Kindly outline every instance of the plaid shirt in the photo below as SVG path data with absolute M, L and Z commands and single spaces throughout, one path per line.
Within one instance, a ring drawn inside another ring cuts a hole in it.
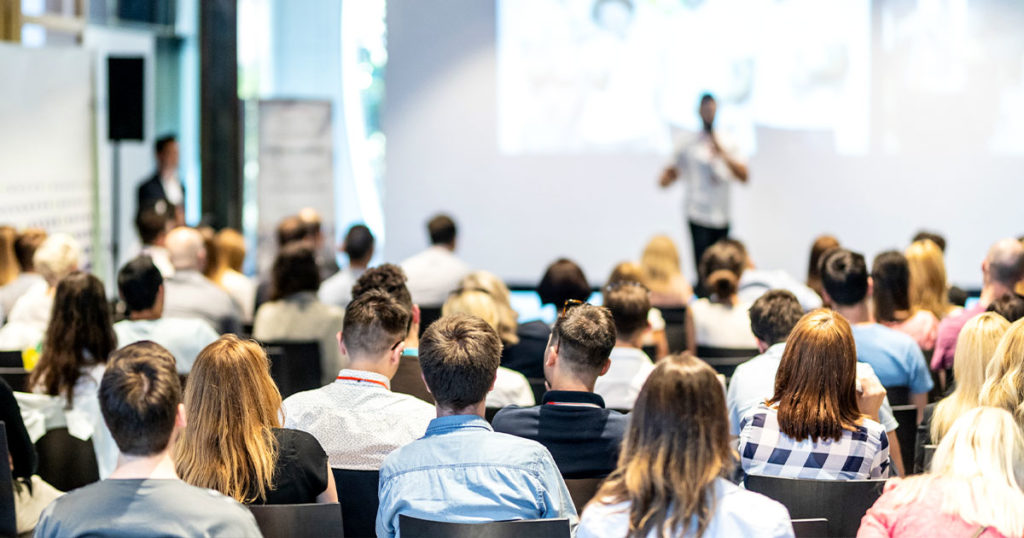
M 878 422 L 865 419 L 854 431 L 844 430 L 840 440 L 822 439 L 814 443 L 810 438 L 797 441 L 780 432 L 777 411 L 762 404 L 750 411 L 742 418 L 739 445 L 742 469 L 746 474 L 792 478 L 828 480 L 849 480 L 889 477 L 889 445 L 885 430 Z

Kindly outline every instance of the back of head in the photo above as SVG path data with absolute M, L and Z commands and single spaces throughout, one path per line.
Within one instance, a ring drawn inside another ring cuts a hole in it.
M 756 300 L 749 310 L 752 332 L 760 341 L 770 346 L 781 342 L 785 342 L 792 330 L 803 316 L 803 310 L 798 300 L 793 293 L 787 290 L 769 290 Z
M 813 242 L 809 259 L 807 279 L 807 285 L 820 294 L 822 290 L 821 285 L 821 274 L 820 270 L 822 257 L 829 251 L 840 247 L 840 243 L 834 236 L 828 235 L 821 235 Z
M 181 400 L 181 386 L 176 371 L 174 358 L 166 349 L 150 341 L 143 341 L 126 346 L 113 354 L 101 381 L 98 397 L 103 418 L 120 451 L 130 456 L 150 456 L 160 453 L 168 447 L 174 428 L 179 404 Z
M 988 252 L 986 259 L 986 263 L 988 270 L 987 277 L 989 281 L 999 283 L 1011 289 L 1024 277 L 1024 246 L 1019 240 L 1008 238 L 999 241 L 992 246 Z
M 642 282 L 653 291 L 666 291 L 670 289 L 673 280 L 681 277 L 680 257 L 675 243 L 668 236 L 660 235 L 652 238 L 645 247 L 642 254 L 640 264 L 642 272 Z
M 486 292 L 493 299 L 498 310 L 499 319 L 497 329 L 503 344 L 508 345 L 515 345 L 520 341 L 517 334 L 518 324 L 518 313 L 512 308 L 509 289 L 501 279 L 489 271 L 477 270 L 464 277 L 460 284 L 460 289 L 477 289 Z
M 986 368 L 986 379 L 981 391 L 979 402 L 983 405 L 1002 408 L 1012 413 L 1019 424 L 1024 428 L 1024 318 L 1011 324 L 997 346 L 989 363 Z
M 5 285 L 17 277 L 20 269 L 14 247 L 17 236 L 16 230 L 10 226 L 0 226 L 0 286 Z
M 638 263 L 628 261 L 619 263 L 615 266 L 606 283 L 606 287 L 628 281 L 638 283 L 642 283 L 646 286 L 644 274 L 642 267 Z
M 279 222 L 276 231 L 276 235 L 278 247 L 282 248 L 287 245 L 294 242 L 303 241 L 308 239 L 308 228 L 302 219 L 296 215 L 286 217 Z
M 926 231 L 919 231 L 912 239 L 912 243 L 922 241 L 930 241 L 936 245 L 943 253 L 946 248 L 946 241 L 944 237 L 937 233 Z
M 195 270 L 199 271 L 205 268 L 206 252 L 204 238 L 197 229 L 186 227 L 177 227 L 170 231 L 166 239 L 166 245 L 171 263 L 176 271 Z
M 362 294 L 348 304 L 343 321 L 342 338 L 350 357 L 354 361 L 365 358 L 375 360 L 382 356 L 395 346 L 397 342 L 403 341 L 408 333 L 412 319 L 411 311 L 384 290 L 374 289 Z
M 140 207 L 136 215 L 135 223 L 141 242 L 145 245 L 154 245 L 169 231 L 169 227 L 173 221 L 167 205 L 163 200 L 148 203 Z
M 270 300 L 279 300 L 301 292 L 316 292 L 320 285 L 320 274 L 313 249 L 305 243 L 295 243 L 284 246 L 278 253 L 272 268 Z
M 366 271 L 358 278 L 351 291 L 353 300 L 371 290 L 381 290 L 395 298 L 402 306 L 411 312 L 413 305 L 410 293 L 406 284 L 407 278 L 400 266 L 389 264 L 383 264 Z
M 821 276 L 824 290 L 835 304 L 841 306 L 851 306 L 861 302 L 866 298 L 868 290 L 868 272 L 865 260 L 861 254 L 840 248 L 831 251 L 822 259 Z
M 26 272 L 31 272 L 35 271 L 33 263 L 34 255 L 37 250 L 47 238 L 47 234 L 43 229 L 30 228 L 21 231 L 15 240 L 14 247 L 15 252 L 21 271 Z
M 241 272 L 247 252 L 245 240 L 241 233 L 231 228 L 225 228 L 217 232 L 214 240 L 219 254 L 225 267 L 237 272 Z
M 375 244 L 375 239 L 368 227 L 362 224 L 358 224 L 351 227 L 346 234 L 343 245 L 343 250 L 351 262 L 356 262 L 363 263 L 368 262 L 373 253 Z
M 449 245 L 455 243 L 457 232 L 455 221 L 450 216 L 443 214 L 438 214 L 430 219 L 427 224 L 428 235 L 430 239 L 431 245 Z
M 909 267 L 906 259 L 903 254 L 897 251 L 886 251 L 876 256 L 872 266 L 873 296 L 875 316 L 879 322 L 885 322 L 904 321 L 897 318 L 897 313 L 902 312 L 906 314 L 910 314 L 909 284 L 910 278 Z
M 727 239 L 717 242 L 707 249 L 702 256 L 699 265 L 700 278 L 706 288 L 720 300 L 731 297 L 737 293 L 740 278 L 747 264 L 747 255 L 742 243 L 735 240 Z
M 149 256 L 142 255 L 126 263 L 118 273 L 118 289 L 121 297 L 127 307 L 128 312 L 139 312 L 148 310 L 155 305 L 160 287 L 163 283 L 163 277 Z
M 855 345 L 850 325 L 840 314 L 830 310 L 818 309 L 807 314 L 800 320 L 789 335 L 776 377 L 774 394 L 770 402 L 778 404 L 778 421 L 782 432 L 796 441 L 807 439 L 814 441 L 829 439 L 839 440 L 844 429 L 852 429 L 860 418 L 855 391 L 856 365 L 857 361 Z
M 701 535 L 712 518 L 714 496 L 711 489 L 718 477 L 726 476 L 732 469 L 724 393 L 715 373 L 705 362 L 686 354 L 670 356 L 660 361 L 645 383 L 636 401 L 620 454 L 617 468 L 609 477 L 592 502 L 608 499 L 615 503 L 630 501 L 630 529 L 636 529 L 636 536 L 660 535 L 660 529 L 669 528 L 672 535 L 681 535 L 696 518 L 696 535 Z
M 581 268 L 574 262 L 568 259 L 562 258 L 557 260 L 548 267 L 537 288 L 537 292 L 542 304 L 554 304 L 558 309 L 562 309 L 568 300 L 586 301 L 591 293 L 591 289 Z
M 298 217 L 304 225 L 306 237 L 313 240 L 317 240 L 321 237 L 322 231 L 322 218 L 318 211 L 311 207 L 307 207 L 299 210 Z
M 578 376 L 595 378 L 599 376 L 616 342 L 616 330 L 612 314 L 609 309 L 584 303 L 565 310 L 564 314 L 558 318 L 552 329 L 550 345 L 558 350 L 559 360 Z
M 909 291 L 910 303 L 913 308 L 926 310 L 931 312 L 941 319 L 947 315 L 951 309 L 947 291 L 947 280 L 944 260 L 942 251 L 936 243 L 929 239 L 924 239 L 911 244 L 905 251 L 910 277 L 910 284 Z
M 459 410 L 481 403 L 493 385 L 500 362 L 501 342 L 495 330 L 481 319 L 463 314 L 456 314 L 440 318 L 428 327 L 420 341 L 419 358 L 425 381 L 438 406 L 446 409 Z
M 986 312 L 993 312 L 998 314 L 1004 318 L 1009 322 L 1014 322 L 1024 317 L 1024 297 L 1020 296 L 1015 293 L 1006 293 L 989 305 Z
M 637 282 L 625 281 L 604 289 L 604 305 L 612 314 L 618 338 L 622 340 L 632 339 L 640 332 L 646 329 L 648 325 L 648 314 L 651 307 L 648 290 Z
M 259 344 L 251 340 L 242 340 L 233 335 L 224 335 L 201 351 L 191 369 L 184 400 L 189 420 L 175 448 L 176 470 L 183 480 L 193 485 L 217 490 L 242 502 L 250 502 L 257 498 L 263 498 L 270 489 L 278 449 L 271 429 L 281 426 L 281 396 L 269 372 L 269 360 Z
M 46 238 L 36 250 L 33 256 L 33 262 L 34 270 L 40 274 L 52 288 L 65 276 L 79 268 L 80 260 L 82 251 L 78 241 L 67 234 L 55 234 Z

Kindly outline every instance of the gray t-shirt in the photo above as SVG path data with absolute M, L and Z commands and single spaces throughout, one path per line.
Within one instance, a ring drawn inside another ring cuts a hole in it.
M 198 488 L 175 479 L 109 479 L 72 491 L 54 501 L 45 509 L 35 530 L 35 538 L 58 537 L 62 538 L 91 537 L 136 538 L 182 536 L 195 537 L 260 537 L 261 534 L 251 513 L 236 501 L 212 490 Z

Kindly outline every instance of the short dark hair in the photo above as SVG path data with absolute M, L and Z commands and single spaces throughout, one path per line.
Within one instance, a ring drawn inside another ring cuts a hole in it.
M 117 282 L 119 292 L 126 305 L 129 312 L 144 311 L 154 306 L 163 278 L 159 270 L 155 265 L 150 257 L 146 255 L 141 255 L 127 262 L 118 273 Z
M 159 237 L 163 233 L 168 232 L 168 225 L 170 221 L 170 213 L 165 202 L 161 200 L 146 202 L 139 209 L 136 215 L 135 223 L 140 239 L 144 245 L 153 244 Z
M 36 228 L 29 228 L 18 233 L 14 243 L 14 251 L 19 265 L 22 272 L 29 272 L 34 270 L 34 265 L 33 261 L 34 255 L 39 246 L 46 240 L 47 234 L 44 230 Z
M 176 134 L 166 134 L 156 139 L 154 146 L 154 150 L 156 154 L 161 154 L 169 144 L 177 141 Z
M 362 260 L 371 253 L 375 243 L 375 239 L 368 227 L 362 224 L 358 224 L 351 227 L 348 231 L 344 240 L 344 251 L 350 260 Z
M 773 345 L 785 341 L 792 330 L 803 316 L 803 310 L 798 300 L 791 291 L 779 289 L 774 289 L 766 292 L 757 299 L 749 309 L 752 332 L 759 340 L 769 345 Z
M 706 92 L 701 95 L 700 100 L 700 104 L 702 105 L 709 101 L 713 102 L 717 102 L 716 101 L 715 97 L 710 93 Z
M 457 233 L 456 225 L 453 219 L 449 216 L 445 214 L 438 214 L 429 220 L 427 226 L 429 236 L 432 245 L 450 244 L 455 241 Z
M 930 240 L 938 246 L 940 250 L 944 252 L 946 248 L 946 239 L 940 234 L 928 231 L 920 231 L 913 237 L 912 242 L 915 242 L 925 240 Z
M 880 253 L 874 259 L 872 268 L 874 316 L 881 323 L 900 321 L 895 318 L 897 312 L 904 311 L 909 313 L 911 309 L 910 296 L 910 272 L 909 263 L 903 253 L 894 250 Z
M 866 297 L 868 289 L 868 271 L 864 256 L 843 248 L 837 248 L 828 252 L 822 259 L 821 272 L 822 282 L 824 289 L 835 304 L 842 306 L 856 305 Z
M 1024 297 L 1015 293 L 1006 293 L 990 304 L 986 310 L 988 312 L 994 312 L 1005 318 L 1008 322 L 1012 323 L 1024 317 Z
M 630 281 L 626 281 L 619 285 L 608 286 L 604 291 L 604 305 L 611 312 L 618 338 L 627 338 L 633 336 L 639 331 L 647 327 L 649 311 L 651 307 L 648 290 L 641 285 Z
M 307 238 L 309 230 L 305 222 L 299 216 L 293 215 L 284 218 L 279 222 L 276 231 L 276 235 L 278 247 L 282 248 L 287 245 Z
M 608 308 L 587 304 L 583 304 L 571 308 L 558 318 L 552 330 L 551 345 L 558 348 L 559 357 L 576 373 L 594 375 L 599 374 L 615 345 L 617 333 L 612 313 Z
M 565 258 L 560 258 L 551 264 L 545 272 L 537 288 L 537 292 L 542 304 L 553 304 L 560 310 L 568 299 L 583 301 L 588 299 L 591 294 L 591 289 L 581 268 L 574 262 Z
M 156 454 L 166 449 L 174 429 L 178 406 L 182 399 L 181 385 L 176 371 L 174 358 L 165 348 L 151 341 L 142 341 L 124 347 L 111 355 L 99 388 L 99 401 L 104 420 L 112 436 L 121 452 L 128 455 L 145 456 Z
M 426 383 L 438 405 L 452 409 L 460 409 L 479 403 L 485 399 L 495 380 L 495 376 L 500 363 L 502 345 L 496 330 L 480 318 L 463 314 L 452 314 L 441 318 L 430 325 L 424 333 L 419 346 L 419 360 Z
M 394 345 L 397 341 L 404 340 L 409 331 L 412 316 L 410 311 L 384 290 L 372 289 L 362 294 L 349 303 L 345 311 L 342 332 L 342 339 L 350 354 L 358 354 L 381 355 Z
M 382 290 L 397 300 L 400 304 L 411 312 L 413 304 L 410 292 L 406 284 L 407 278 L 401 267 L 391 264 L 384 264 L 369 269 L 361 275 L 353 286 L 351 292 L 353 300 L 372 290 Z
M 320 274 L 313 250 L 310 246 L 303 243 L 286 244 L 278 254 L 273 264 L 270 300 L 277 300 L 282 299 L 296 293 L 306 291 L 317 291 L 320 284 Z

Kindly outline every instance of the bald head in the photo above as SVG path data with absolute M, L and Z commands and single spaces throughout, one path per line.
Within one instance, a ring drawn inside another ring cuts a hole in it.
M 203 237 L 200 232 L 192 228 L 184 227 L 179 227 L 172 230 L 166 237 L 166 247 L 169 253 L 171 263 L 176 270 L 202 270 L 205 264 L 206 254 Z
M 996 242 L 989 250 L 983 265 L 983 270 L 985 274 L 986 282 L 999 283 L 1011 288 L 1024 277 L 1024 245 L 1016 239 L 1008 238 Z

